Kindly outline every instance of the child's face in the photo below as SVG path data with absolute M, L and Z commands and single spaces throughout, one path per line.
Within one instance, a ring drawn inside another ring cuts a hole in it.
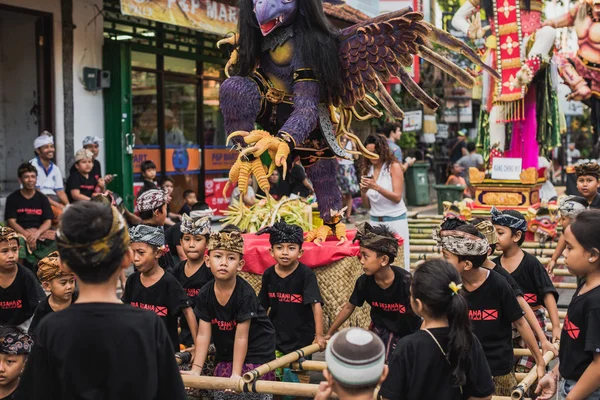
M 197 202 L 197 198 L 195 193 L 191 193 L 187 195 L 185 200 L 188 205 L 191 206 L 195 205 Z
M 148 169 L 147 169 L 143 172 L 142 173 L 143 177 L 148 180 L 154 180 L 156 177 L 156 172 L 157 174 L 156 168 L 150 168 Z
M 16 355 L 0 354 L 0 386 L 7 386 L 14 382 L 20 376 L 23 369 L 25 365 L 26 355 Z
M 504 251 L 510 248 L 517 243 L 520 238 L 521 237 L 517 235 L 513 235 L 511 229 L 507 227 L 498 225 L 494 225 L 497 235 L 498 242 L 497 245 L 497 250 Z
M 384 267 L 388 265 L 388 257 L 384 256 L 378 257 L 377 253 L 374 251 L 364 247 L 360 247 L 360 263 L 362 264 L 365 275 L 370 276 L 376 273 Z
M 70 274 L 71 275 L 65 275 L 55 278 L 48 282 L 44 282 L 43 286 L 46 291 L 50 291 L 53 296 L 64 301 L 71 301 L 75 287 L 75 280 L 74 275 Z
M 589 273 L 594 271 L 597 267 L 589 260 L 593 255 L 582 247 L 573 234 L 569 226 L 564 232 L 564 236 L 566 244 L 565 250 L 563 252 L 565 259 L 565 264 L 567 268 L 573 275 L 580 276 L 585 276 Z
M 98 158 L 97 157 L 99 153 L 99 144 L 90 144 L 83 147 L 91 152 L 92 152 L 94 158 Z
M 298 258 L 302 256 L 303 252 L 302 248 L 298 244 L 294 243 L 279 243 L 281 244 L 276 244 L 271 247 L 270 252 L 275 259 L 279 266 L 284 268 L 293 266 L 297 262 Z
M 163 188 L 167 193 L 169 195 L 173 193 L 174 187 L 173 183 L 169 181 L 165 181 L 163 184 Z M 156 172 L 155 173 L 156 175 Z
M 79 161 L 75 164 L 78 171 L 83 174 L 87 174 L 92 170 L 93 166 L 93 161 L 91 158 L 87 158 Z
M 458 256 L 443 248 L 442 252 L 443 258 L 455 267 L 459 273 L 460 274 L 461 274 L 465 271 L 466 267 L 466 262 L 464 261 L 460 261 Z
M 569 226 L 571 222 L 571 217 L 561 216 L 559 221 L 561 226 L 565 229 Z
M 182 248 L 188 259 L 195 261 L 203 257 L 206 249 L 207 243 L 206 236 L 201 235 L 184 234 L 181 239 L 181 244 Z
M 19 245 L 17 240 L 10 240 L 9 242 L 5 241 L 0 242 L 0 268 L 4 269 L 11 270 L 16 267 L 18 258 Z
M 151 270 L 158 264 L 158 260 L 161 255 L 157 249 L 150 245 L 146 243 L 134 242 L 130 246 L 133 251 L 133 263 L 136 269 L 141 273 L 145 273 Z
M 225 280 L 225 281 L 234 279 L 238 271 L 242 269 L 244 264 L 244 261 L 239 253 L 225 250 L 216 249 L 210 251 L 208 255 L 205 256 L 206 265 L 210 268 L 212 273 L 217 280 Z
M 598 181 L 595 177 L 587 175 L 577 177 L 577 189 L 586 199 L 594 197 L 598 191 Z

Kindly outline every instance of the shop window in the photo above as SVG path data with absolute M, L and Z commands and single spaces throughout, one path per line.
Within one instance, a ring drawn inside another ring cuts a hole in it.
M 140 52 L 132 51 L 131 59 L 133 67 L 137 67 L 151 69 L 156 69 L 156 55 L 154 54 Z
M 170 57 L 164 57 L 164 65 L 165 71 L 167 71 L 186 74 L 195 75 L 197 74 L 196 61 L 186 59 Z

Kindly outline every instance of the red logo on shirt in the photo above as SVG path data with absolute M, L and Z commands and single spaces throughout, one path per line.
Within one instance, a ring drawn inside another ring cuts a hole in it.
M 197 296 L 199 292 L 200 289 L 191 288 L 187 288 L 184 290 L 186 290 L 188 297 L 192 298 Z
M 237 321 L 221 321 L 215 318 L 211 320 L 211 324 L 217 325 L 220 331 L 233 331 L 237 325 Z
M 537 295 L 535 294 L 524 294 L 524 298 L 527 303 L 537 303 Z
M 157 315 L 162 317 L 168 315 L 168 308 L 164 306 L 159 306 L 141 303 L 139 302 L 131 302 L 130 304 L 131 306 L 155 312 Z
M 567 332 L 568 335 L 573 339 L 577 339 L 580 333 L 580 329 L 569 320 L 567 315 L 565 318 L 563 327 Z
M 41 216 L 43 211 L 41 209 L 23 208 L 19 209 L 17 209 L 17 213 L 21 214 L 34 215 Z
M 16 300 L 12 301 L 4 301 L 0 302 L 0 308 L 5 309 L 18 309 L 22 308 L 22 300 Z
M 289 303 L 295 303 L 302 304 L 303 300 L 303 296 L 299 294 L 294 294 L 275 292 L 270 292 L 269 294 L 269 298 L 277 298 L 278 302 Z
M 95 186 L 91 185 L 80 185 L 80 189 L 89 190 L 94 190 Z
M 398 303 L 387 303 L 375 302 L 375 301 L 371 303 L 371 307 L 375 307 L 380 308 L 384 311 L 391 312 L 397 312 L 402 314 L 406 313 L 406 309 L 405 305 Z
M 499 316 L 498 310 L 491 309 L 487 309 L 485 310 L 469 310 L 469 319 L 473 321 L 487 321 L 498 320 Z

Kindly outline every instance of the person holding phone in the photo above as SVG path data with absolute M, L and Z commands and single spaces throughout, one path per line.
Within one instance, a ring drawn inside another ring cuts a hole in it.
M 404 178 L 402 166 L 390 149 L 385 137 L 380 135 L 371 135 L 366 138 L 364 144 L 367 150 L 378 155 L 379 159 L 371 159 L 363 158 L 362 162 L 360 187 L 363 205 L 370 210 L 370 220 L 372 225 L 384 225 L 404 239 L 404 268 L 410 272 L 409 231 L 407 217 L 407 209 L 402 197 L 404 182 Z

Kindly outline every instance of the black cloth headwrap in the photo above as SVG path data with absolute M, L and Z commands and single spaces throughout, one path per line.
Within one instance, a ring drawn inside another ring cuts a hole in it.
M 396 257 L 398 253 L 399 244 L 396 238 L 378 235 L 372 232 L 373 228 L 368 222 L 356 224 L 357 233 L 353 241 L 359 241 L 359 245 L 373 251 Z
M 284 243 L 293 243 L 297 244 L 302 245 L 304 241 L 302 228 L 296 225 L 287 224 L 286 222 L 282 221 L 277 221 L 274 225 L 265 228 L 256 233 L 259 235 L 267 233 L 271 234 L 269 240 L 271 245 L 279 244 Z
M 527 222 L 524 218 L 520 218 L 504 213 L 500 211 L 493 206 L 491 210 L 491 219 L 493 224 L 508 227 L 508 228 L 520 230 L 524 232 L 527 230 Z

